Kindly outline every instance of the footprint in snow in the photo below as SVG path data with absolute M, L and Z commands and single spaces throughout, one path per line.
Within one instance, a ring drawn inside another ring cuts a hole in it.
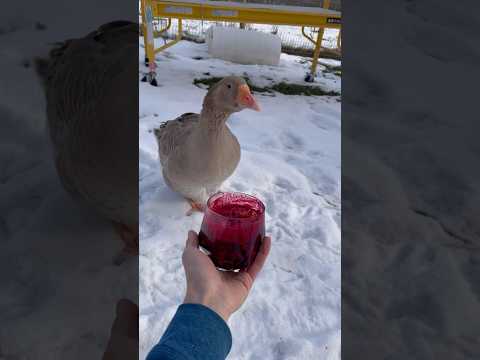
M 325 245 L 327 244 L 327 240 L 326 235 L 324 231 L 321 227 L 315 226 L 314 227 L 307 229 L 305 229 L 302 233 L 302 234 L 301 238 L 305 240 L 311 240 L 311 241 Z
M 272 139 L 268 139 L 262 143 L 262 148 L 267 149 L 278 149 L 278 145 L 276 141 Z
M 295 358 L 299 353 L 301 351 L 302 345 L 299 341 L 288 339 L 290 340 L 281 340 L 275 345 L 273 350 L 276 356 L 275 358 L 279 360 L 285 360 Z
M 311 123 L 318 128 L 322 130 L 327 131 L 329 130 L 329 128 L 324 122 L 321 116 L 317 115 L 313 115 L 311 119 Z
M 281 136 L 281 140 L 284 146 L 288 149 L 302 152 L 304 149 L 304 143 L 302 139 L 296 135 L 289 133 L 283 133 Z
M 165 58 L 170 59 L 177 59 L 179 58 L 175 55 L 169 52 L 164 52 L 163 55 Z
M 248 188 L 244 185 L 240 183 L 236 182 L 235 182 L 231 184 L 232 189 L 236 190 L 234 191 L 245 192 L 247 189 Z
M 289 193 L 294 191 L 297 190 L 297 186 L 296 188 L 288 179 L 282 177 L 278 177 L 274 182 L 275 185 Z
M 313 158 L 320 158 L 325 156 L 325 155 L 322 151 L 312 150 L 313 151 L 308 151 L 307 153 L 308 157 Z

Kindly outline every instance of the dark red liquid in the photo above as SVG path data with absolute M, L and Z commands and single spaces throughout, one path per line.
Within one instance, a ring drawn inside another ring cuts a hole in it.
M 265 235 L 265 220 L 264 216 L 265 208 L 261 201 L 252 196 L 239 193 L 220 193 L 212 196 L 207 203 L 207 207 L 199 236 L 199 244 L 211 254 L 209 255 L 216 266 L 222 269 L 229 270 L 244 270 L 252 263 L 256 256 L 260 247 L 262 239 Z

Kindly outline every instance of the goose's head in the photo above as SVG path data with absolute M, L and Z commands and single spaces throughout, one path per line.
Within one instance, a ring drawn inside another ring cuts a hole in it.
M 260 111 L 260 108 L 257 102 L 251 93 L 249 86 L 243 78 L 235 76 L 230 76 L 223 79 L 210 88 L 205 98 L 204 107 L 206 106 L 225 113 L 233 113 L 241 111 L 245 109 L 251 109 L 256 111 Z

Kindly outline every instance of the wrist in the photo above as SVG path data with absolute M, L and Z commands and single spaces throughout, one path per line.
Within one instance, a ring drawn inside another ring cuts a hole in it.
M 222 305 L 212 299 L 208 296 L 195 294 L 189 294 L 188 291 L 183 302 L 185 304 L 199 304 L 207 307 L 216 313 L 227 323 L 229 318 L 231 313 L 225 309 Z

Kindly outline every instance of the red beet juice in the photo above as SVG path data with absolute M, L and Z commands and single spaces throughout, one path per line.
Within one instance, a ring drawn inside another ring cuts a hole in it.
M 265 235 L 265 207 L 259 199 L 243 193 L 217 193 L 208 200 L 199 236 L 199 245 L 209 252 L 209 256 L 217 267 L 224 270 L 244 270 L 253 262 L 259 250 L 262 240 Z

